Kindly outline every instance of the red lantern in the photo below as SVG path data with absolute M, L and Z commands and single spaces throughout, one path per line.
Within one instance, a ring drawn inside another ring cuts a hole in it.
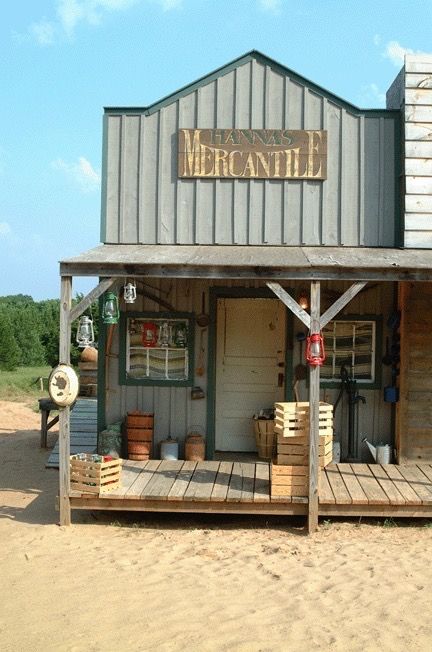
M 142 325 L 142 342 L 144 347 L 151 348 L 157 346 L 157 328 L 155 322 L 144 322 Z
M 310 366 L 322 366 L 323 362 L 325 361 L 326 357 L 324 346 L 324 341 L 322 335 L 319 333 L 314 333 L 307 337 L 306 354 L 306 360 Z

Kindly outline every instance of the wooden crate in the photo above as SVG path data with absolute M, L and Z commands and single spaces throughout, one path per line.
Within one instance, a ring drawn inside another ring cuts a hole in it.
M 277 437 L 277 457 L 276 455 L 277 464 L 292 465 L 308 465 L 309 455 L 309 435 L 304 435 L 292 437 L 286 437 L 280 434 Z M 319 464 L 322 468 L 331 463 L 333 455 L 333 434 L 320 434 L 319 439 Z
M 275 424 L 274 429 L 277 434 L 287 438 L 290 437 L 305 436 L 309 434 L 309 402 L 285 402 L 281 403 L 275 403 Z M 333 435 L 333 405 L 324 402 L 320 402 L 319 407 L 319 429 L 320 435 Z
M 308 497 L 309 491 L 309 470 L 308 466 L 302 465 L 292 465 L 276 464 L 272 463 L 271 468 L 271 497 Z
M 120 486 L 120 479 L 122 459 L 112 459 L 105 461 L 95 461 L 98 459 L 104 459 L 104 457 L 91 454 L 78 454 L 70 456 L 70 484 L 71 490 L 78 491 L 83 493 L 102 494 L 110 491 Z

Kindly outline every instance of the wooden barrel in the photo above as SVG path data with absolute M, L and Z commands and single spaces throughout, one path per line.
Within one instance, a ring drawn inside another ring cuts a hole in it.
M 153 430 L 146 428 L 140 428 L 136 427 L 136 428 L 127 427 L 127 435 L 128 441 L 147 441 L 151 442 L 153 439 Z
M 128 441 L 128 455 L 129 459 L 140 460 L 145 460 L 149 459 L 151 452 L 152 442 L 146 442 Z
M 126 422 L 128 427 L 134 428 L 138 428 L 153 429 L 154 423 L 154 417 L 153 413 L 148 413 L 137 411 L 127 413 L 127 418 Z
M 126 428 L 128 444 L 128 458 L 134 460 L 146 460 L 150 459 L 152 449 L 154 417 L 153 413 L 147 413 L 138 411 L 128 412 L 126 419 Z

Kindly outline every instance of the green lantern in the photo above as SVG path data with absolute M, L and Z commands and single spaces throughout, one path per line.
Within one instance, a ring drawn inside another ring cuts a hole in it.
M 117 324 L 119 320 L 119 307 L 117 295 L 113 292 L 109 291 L 104 294 L 104 300 L 102 314 L 103 324 Z

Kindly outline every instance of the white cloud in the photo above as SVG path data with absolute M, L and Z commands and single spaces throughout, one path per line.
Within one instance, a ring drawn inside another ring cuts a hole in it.
M 282 0 L 258 0 L 258 5 L 262 10 L 267 12 L 276 14 L 280 13 L 281 8 L 282 4 Z
M 101 178 L 100 173 L 96 171 L 85 157 L 79 157 L 78 162 L 74 163 L 69 163 L 60 158 L 52 162 L 52 166 L 54 169 L 62 171 L 68 178 L 78 185 L 82 192 L 90 192 L 98 190 L 100 187 Z
M 406 54 L 425 54 L 425 52 L 418 50 L 414 50 L 410 48 L 406 48 L 402 46 L 396 41 L 391 41 L 386 44 L 385 50 L 383 54 L 384 57 L 389 59 L 395 66 L 400 67 L 404 64 L 404 59 Z
M 47 21 L 44 19 L 40 21 L 31 25 L 29 29 L 31 34 L 39 44 L 45 46 L 54 44 L 55 32 L 55 25 L 53 22 Z
M 12 232 L 10 225 L 6 222 L 0 222 L 0 237 L 5 237 L 11 234 Z
M 30 25 L 27 35 L 12 34 L 15 40 L 23 42 L 30 38 L 43 46 L 51 45 L 60 38 L 65 37 L 72 40 L 78 26 L 84 24 L 96 27 L 102 23 L 105 15 L 109 13 L 124 11 L 135 5 L 143 2 L 143 0 L 56 0 L 56 16 L 51 21 L 44 18 Z M 164 12 L 180 7 L 184 0 L 145 0 L 147 2 L 154 2 L 159 5 Z M 266 0 L 266 3 L 278 4 L 280 0 Z

